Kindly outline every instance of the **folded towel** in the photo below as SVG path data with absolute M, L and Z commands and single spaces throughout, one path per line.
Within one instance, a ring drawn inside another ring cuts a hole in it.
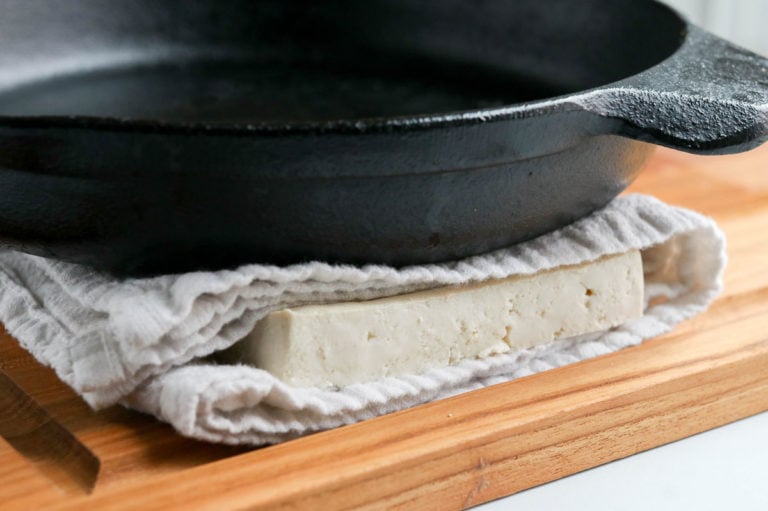
M 342 425 L 614 351 L 669 331 L 676 324 L 704 310 L 719 292 L 725 261 L 725 239 L 713 221 L 694 212 L 670 206 L 648 196 L 632 195 L 618 198 L 603 209 L 567 227 L 513 247 L 451 263 L 413 266 L 399 269 L 382 266 L 356 267 L 315 262 L 285 267 L 249 265 L 232 270 L 198 272 L 138 279 L 121 279 L 78 265 L 11 251 L 0 251 L 0 319 L 26 350 L 52 369 L 95 409 L 118 403 L 147 412 L 171 424 L 184 435 L 215 442 L 259 444 L 275 443 L 307 433 Z M 293 388 L 254 367 L 216 364 L 204 357 L 232 345 L 251 331 L 258 320 L 273 310 L 305 304 L 368 299 L 435 287 L 533 273 L 558 266 L 578 264 L 632 249 L 642 249 L 645 271 L 646 310 L 642 318 L 604 332 L 479 360 L 466 360 L 454 366 L 337 389 Z

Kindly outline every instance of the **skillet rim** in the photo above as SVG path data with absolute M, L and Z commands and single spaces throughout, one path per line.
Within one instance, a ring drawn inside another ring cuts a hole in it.
M 193 135 L 255 136 L 281 136 L 298 135 L 382 133 L 446 128 L 481 124 L 489 122 L 500 122 L 546 114 L 577 97 L 616 87 L 627 80 L 645 73 L 675 57 L 685 45 L 692 26 L 677 10 L 657 0 L 643 0 L 649 5 L 664 10 L 680 24 L 681 31 L 679 41 L 675 49 L 653 65 L 617 80 L 594 87 L 575 91 L 566 94 L 486 108 L 435 113 L 357 118 L 343 118 L 326 121 L 292 121 L 248 123 L 236 122 L 225 122 L 219 123 L 164 121 L 152 119 L 129 119 L 110 116 L 58 115 L 0 115 L 0 128 L 69 129 L 116 132 Z

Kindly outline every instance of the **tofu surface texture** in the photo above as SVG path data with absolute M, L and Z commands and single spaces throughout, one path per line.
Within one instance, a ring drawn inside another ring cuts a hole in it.
M 632 251 L 575 266 L 567 266 L 527 276 L 519 276 L 460 286 L 452 286 L 368 301 L 306 306 L 272 312 L 259 322 L 253 332 L 234 347 L 234 356 L 238 361 L 265 369 L 291 386 L 342 386 L 394 376 L 421 373 L 429 369 L 448 366 L 464 360 L 527 348 L 560 339 L 605 330 L 643 314 L 643 272 L 640 252 Z

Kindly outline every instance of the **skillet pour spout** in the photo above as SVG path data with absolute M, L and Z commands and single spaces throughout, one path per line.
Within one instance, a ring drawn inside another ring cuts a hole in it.
M 491 0 L 331 0 L 322 3 L 297 0 L 163 0 L 0 0 L 0 243 L 8 247 L 129 276 L 233 267 L 250 263 L 288 264 L 316 260 L 338 263 L 406 265 L 456 260 L 521 242 L 566 225 L 604 206 L 632 182 L 657 144 L 707 155 L 743 151 L 762 143 L 768 135 L 768 61 L 690 25 L 670 8 L 651 0 L 579 0 Z

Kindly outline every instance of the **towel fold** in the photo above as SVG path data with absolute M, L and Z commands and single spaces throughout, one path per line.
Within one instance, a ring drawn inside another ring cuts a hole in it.
M 0 317 L 9 332 L 42 363 L 48 365 L 95 409 L 119 403 L 153 414 L 185 435 L 214 442 L 260 444 L 274 443 L 319 430 L 331 428 L 614 351 L 667 332 L 678 323 L 704 310 L 721 290 L 725 258 L 725 238 L 713 221 L 689 210 L 673 207 L 645 195 L 622 196 L 600 211 L 559 230 L 509 248 L 455 262 L 402 268 L 332 265 L 316 262 L 284 267 L 251 264 L 232 270 L 190 273 L 138 279 L 119 279 L 82 266 L 12 251 L 0 252 Z M 467 360 L 450 367 L 336 389 L 292 388 L 258 368 L 215 364 L 204 357 L 228 347 L 249 333 L 257 321 L 271 311 L 306 304 L 370 299 L 441 286 L 528 274 L 559 266 L 578 264 L 633 249 L 643 250 L 646 302 L 644 317 L 611 330 L 479 360 Z

